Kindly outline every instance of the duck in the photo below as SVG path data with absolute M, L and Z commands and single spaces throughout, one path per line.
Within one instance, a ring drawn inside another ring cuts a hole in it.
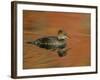
M 40 47 L 38 48 L 42 48 L 53 51 L 56 51 L 60 57 L 61 57 L 65 56 L 68 50 L 66 47 L 67 47 L 67 35 L 63 30 L 59 30 L 58 33 L 58 35 L 56 36 L 47 36 L 40 38 L 37 39 L 32 41 L 26 42 L 29 44 L 30 44 Z

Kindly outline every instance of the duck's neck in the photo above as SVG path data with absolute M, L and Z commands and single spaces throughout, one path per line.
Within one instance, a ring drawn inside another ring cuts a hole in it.
M 66 41 L 66 39 L 58 39 L 58 41 L 62 41 L 60 42 L 65 41 Z

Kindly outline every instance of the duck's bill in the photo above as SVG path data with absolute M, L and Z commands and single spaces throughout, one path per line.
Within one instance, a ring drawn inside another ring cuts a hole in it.
M 70 37 L 68 36 L 65 37 L 68 39 L 70 39 Z

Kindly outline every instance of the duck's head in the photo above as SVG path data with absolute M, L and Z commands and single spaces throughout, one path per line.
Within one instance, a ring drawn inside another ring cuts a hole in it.
M 58 40 L 65 40 L 67 37 L 67 35 L 64 31 L 60 30 L 58 32 Z

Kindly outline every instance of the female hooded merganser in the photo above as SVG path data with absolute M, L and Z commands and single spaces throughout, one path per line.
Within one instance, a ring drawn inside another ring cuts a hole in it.
M 61 57 L 65 55 L 67 50 L 69 49 L 66 49 L 66 40 L 67 36 L 66 33 L 61 30 L 58 31 L 58 36 L 49 36 L 40 38 L 30 42 L 27 42 L 27 43 L 35 45 L 41 48 L 46 48 L 44 49 L 56 51 L 57 50 L 58 55 Z

